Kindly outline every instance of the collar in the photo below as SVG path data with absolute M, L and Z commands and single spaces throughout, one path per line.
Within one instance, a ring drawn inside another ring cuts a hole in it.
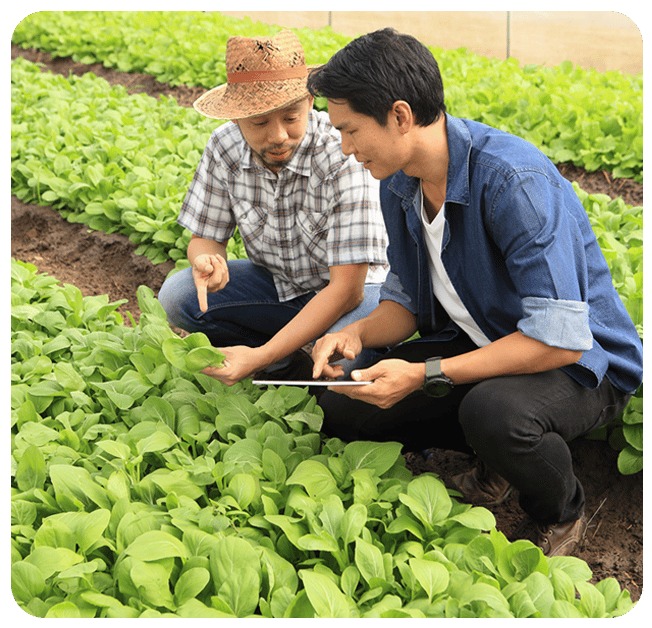
M 451 202 L 461 205 L 468 206 L 470 197 L 469 172 L 470 155 L 472 146 L 472 139 L 466 124 L 460 119 L 446 114 L 446 129 L 448 141 L 449 161 L 447 178 L 446 203 Z M 420 188 L 420 180 L 414 177 L 410 177 L 400 171 L 389 177 L 388 186 L 393 192 L 407 201 L 406 205 L 411 205 Z
M 470 158 L 472 146 L 472 139 L 468 128 L 463 120 L 446 114 L 446 126 L 448 141 L 449 159 L 446 200 L 462 205 L 468 206 L 470 201 L 470 189 L 469 180 Z

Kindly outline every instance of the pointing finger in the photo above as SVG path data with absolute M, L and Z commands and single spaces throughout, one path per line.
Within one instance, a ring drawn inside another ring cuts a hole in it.
M 206 312 L 208 308 L 207 299 L 207 286 L 204 282 L 197 287 L 197 293 L 199 304 L 200 309 L 202 312 Z
M 319 348 L 319 352 L 317 355 L 313 355 L 314 362 L 313 367 L 313 378 L 317 378 L 321 376 L 324 370 L 328 363 L 330 356 L 332 352 L 330 348 L 324 349 L 323 346 Z

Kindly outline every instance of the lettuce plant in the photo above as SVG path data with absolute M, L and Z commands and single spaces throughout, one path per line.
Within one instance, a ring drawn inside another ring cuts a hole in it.
M 529 541 L 508 542 L 488 510 L 459 503 L 433 473 L 414 477 L 406 469 L 400 443 L 346 442 L 324 437 L 319 431 L 323 415 L 308 391 L 285 386 L 261 389 L 248 380 L 229 388 L 200 372 L 204 365 L 219 365 L 224 357 L 199 333 L 181 339 L 168 328 L 161 306 L 147 287 L 139 289 L 140 321 L 127 326 L 107 297 L 82 297 L 76 286 L 62 285 L 29 264 L 12 261 L 11 518 L 12 593 L 20 608 L 37 617 L 267 617 L 601 617 L 621 615 L 633 606 L 629 594 L 612 578 L 591 585 L 591 571 L 584 561 L 570 557 L 547 558 Z
M 157 264 L 172 259 L 182 267 L 186 264 L 186 250 L 191 234 L 176 223 L 180 206 L 211 132 L 219 123 L 205 118 L 192 109 L 179 107 L 174 99 L 155 99 L 142 94 L 128 95 L 124 86 L 112 86 L 106 81 L 91 74 L 67 79 L 61 76 L 40 72 L 38 66 L 18 58 L 12 65 L 12 193 L 24 201 L 52 205 L 72 222 L 81 222 L 96 230 L 122 233 L 138 246 L 136 251 Z M 238 234 L 232 241 L 229 252 L 233 258 L 243 257 L 244 249 Z

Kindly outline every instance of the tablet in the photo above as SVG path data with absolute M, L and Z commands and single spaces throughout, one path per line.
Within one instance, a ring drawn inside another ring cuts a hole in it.
M 372 381 L 332 380 L 334 381 L 316 380 L 260 380 L 254 379 L 252 383 L 255 385 L 272 385 L 303 386 L 352 386 L 365 385 L 373 383 Z

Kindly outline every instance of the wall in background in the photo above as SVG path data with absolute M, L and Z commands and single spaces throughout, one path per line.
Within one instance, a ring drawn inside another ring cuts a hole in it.
M 532 63 L 554 67 L 567 59 L 584 68 L 592 67 L 599 71 L 616 70 L 638 75 L 643 70 L 643 38 L 638 25 L 629 17 L 621 13 L 608 11 L 350 11 L 220 11 L 225 14 L 237 17 L 249 16 L 252 20 L 294 28 L 307 27 L 317 29 L 330 24 L 334 31 L 352 37 L 387 26 L 412 34 L 427 45 L 451 49 L 464 47 L 479 55 L 503 59 L 510 55 L 523 65 Z

